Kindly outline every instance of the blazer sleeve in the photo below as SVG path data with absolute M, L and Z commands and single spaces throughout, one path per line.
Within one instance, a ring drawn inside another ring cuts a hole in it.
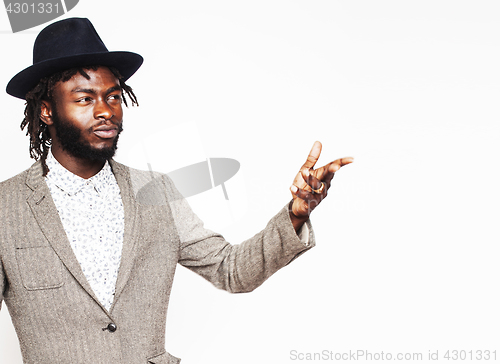
M 242 292 L 250 292 L 260 285 L 275 272 L 315 245 L 315 241 L 311 223 L 307 221 L 307 228 L 303 229 L 309 236 L 305 239 L 298 236 L 293 227 L 289 216 L 288 205 L 272 218 L 264 229 L 251 238 L 237 245 L 233 245 L 226 241 L 221 235 L 204 228 L 202 221 L 193 213 L 186 200 L 178 194 L 170 203 L 175 223 L 181 243 L 179 263 L 202 276 L 219 288 L 233 293 Z M 167 183 L 171 183 L 172 193 L 179 194 L 172 182 L 168 178 Z

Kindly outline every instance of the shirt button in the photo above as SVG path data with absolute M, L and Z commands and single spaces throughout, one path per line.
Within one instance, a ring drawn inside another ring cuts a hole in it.
M 112 323 L 110 323 L 111 324 L 108 324 L 107 328 L 110 332 L 114 332 L 118 329 L 117 328 L 116 324 Z

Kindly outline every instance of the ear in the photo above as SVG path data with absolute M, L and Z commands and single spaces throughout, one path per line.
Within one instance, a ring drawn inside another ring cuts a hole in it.
M 42 101 L 41 109 L 40 118 L 46 125 L 51 125 L 53 124 L 52 115 L 52 106 L 50 102 L 46 101 Z

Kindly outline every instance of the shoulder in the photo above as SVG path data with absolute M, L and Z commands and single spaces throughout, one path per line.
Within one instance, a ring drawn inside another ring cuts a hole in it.
M 173 182 L 166 174 L 153 171 L 146 171 L 133 168 L 112 160 L 109 161 L 119 185 L 126 183 L 130 186 L 135 197 L 140 203 L 156 205 L 157 204 L 163 204 L 167 201 L 173 201 L 183 198 L 177 190 Z
M 117 175 L 125 175 L 123 176 L 130 175 L 139 176 L 142 178 L 150 178 L 152 177 L 157 178 L 163 174 L 157 172 L 151 171 L 141 170 L 133 168 L 111 159 L 109 163 L 114 174 Z
M 0 183 L 0 190 L 6 189 L 10 188 L 15 185 L 19 185 L 20 183 L 25 181 L 28 173 L 28 169 L 8 179 L 1 182 Z
M 28 169 L 0 183 L 0 220 L 4 220 L 12 217 L 12 214 L 15 214 L 20 211 L 21 206 L 25 205 L 27 200 L 44 181 L 40 167 L 40 173 L 38 173 L 38 163 L 36 163 Z
M 0 193 L 8 193 L 18 189 L 23 188 L 29 187 L 36 188 L 36 184 L 43 180 L 40 162 L 35 162 L 31 167 L 20 173 L 4 181 L 0 182 Z
M 134 190 L 139 189 L 152 182 L 161 179 L 166 175 L 156 172 L 152 171 L 148 171 L 136 169 L 125 165 L 114 160 L 109 161 L 112 170 L 119 184 L 122 180 L 132 184 Z

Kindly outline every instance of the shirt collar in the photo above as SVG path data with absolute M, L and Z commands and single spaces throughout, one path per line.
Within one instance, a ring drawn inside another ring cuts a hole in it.
M 108 161 L 106 161 L 102 169 L 95 175 L 87 179 L 82 178 L 69 171 L 65 168 L 56 160 L 51 151 L 47 155 L 46 163 L 49 170 L 45 178 L 70 196 L 74 195 L 82 190 L 87 185 L 92 185 L 99 195 L 102 193 L 114 182 L 114 176 Z

